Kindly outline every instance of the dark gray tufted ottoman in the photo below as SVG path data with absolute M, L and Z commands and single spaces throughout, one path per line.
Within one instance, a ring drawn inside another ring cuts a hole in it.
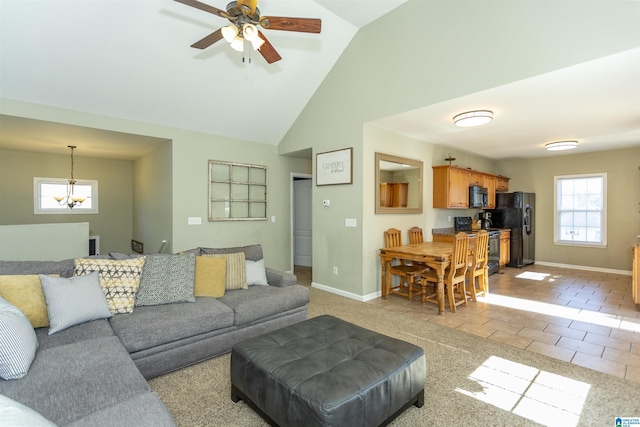
M 365 329 L 326 314 L 233 345 L 231 357 L 231 397 L 234 402 L 242 399 L 263 416 L 269 423 L 284 426 L 374 426 L 388 423 L 410 405 L 421 407 L 424 402 L 424 388 L 426 377 L 426 363 L 423 349 L 406 342 Z

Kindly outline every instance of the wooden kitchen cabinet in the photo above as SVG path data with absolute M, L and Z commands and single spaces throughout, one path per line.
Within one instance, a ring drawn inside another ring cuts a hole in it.
M 496 206 L 496 177 L 492 175 L 483 175 L 483 185 L 488 191 L 488 203 L 486 207 L 488 209 L 494 209 Z
M 496 176 L 496 186 L 495 191 L 504 192 L 508 192 L 509 190 L 509 178 L 502 176 Z
M 474 185 L 478 185 L 488 189 L 488 209 L 492 209 L 496 207 L 496 191 L 508 191 L 508 186 L 509 178 L 490 174 L 470 169 L 447 165 L 433 166 L 433 208 L 443 208 L 447 209 L 458 208 L 469 209 L 469 186 Z
M 510 230 L 501 230 L 500 239 L 500 258 L 499 263 L 501 268 L 506 266 L 510 261 Z
M 476 171 L 470 171 L 469 174 L 469 179 L 468 184 L 469 186 L 473 185 L 482 186 L 484 185 L 484 174 L 481 173 Z
M 449 234 L 445 235 L 441 234 L 433 234 L 432 236 L 434 242 L 453 243 L 455 238 L 455 234 Z M 469 246 L 471 247 L 475 246 L 476 235 L 474 234 L 470 234 L 469 237 Z
M 433 166 L 433 208 L 468 208 L 469 204 L 469 170 L 450 166 Z
M 381 207 L 407 207 L 408 197 L 408 183 L 404 182 L 397 182 L 393 183 L 387 182 L 380 184 L 380 203 Z

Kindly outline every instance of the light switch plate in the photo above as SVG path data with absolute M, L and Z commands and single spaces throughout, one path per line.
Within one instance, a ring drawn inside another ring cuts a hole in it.
M 202 218 L 200 217 L 188 217 L 188 225 L 201 225 L 202 223 Z
M 345 221 L 345 227 L 357 227 L 357 220 L 354 218 L 346 218 Z

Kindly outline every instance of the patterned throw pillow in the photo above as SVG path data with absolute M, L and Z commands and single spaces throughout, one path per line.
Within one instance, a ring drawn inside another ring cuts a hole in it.
M 94 271 L 98 271 L 100 276 L 100 285 L 106 297 L 111 313 L 115 314 L 132 312 L 135 304 L 135 297 L 139 287 L 141 275 L 145 261 L 145 257 L 138 257 L 125 260 L 93 259 L 80 258 L 74 261 L 74 275 L 79 276 L 88 274 Z
M 225 290 L 248 289 L 246 274 L 245 255 L 242 251 L 238 253 L 224 254 L 206 254 L 201 256 L 217 258 L 226 258 L 226 271 Z
M 136 297 L 135 306 L 148 306 L 179 302 L 195 302 L 194 291 L 195 263 L 195 255 L 174 255 L 159 254 L 147 256 L 143 270 L 139 289 Z
M 36 350 L 38 346 L 38 341 L 34 329 L 24 314 L 17 308 L 0 297 L 0 378 L 7 380 L 21 378 L 25 376 L 35 357 Z

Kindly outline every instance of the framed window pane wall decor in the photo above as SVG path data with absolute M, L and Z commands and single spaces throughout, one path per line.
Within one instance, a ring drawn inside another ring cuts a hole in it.
M 209 160 L 209 221 L 248 220 L 267 220 L 267 166 Z

